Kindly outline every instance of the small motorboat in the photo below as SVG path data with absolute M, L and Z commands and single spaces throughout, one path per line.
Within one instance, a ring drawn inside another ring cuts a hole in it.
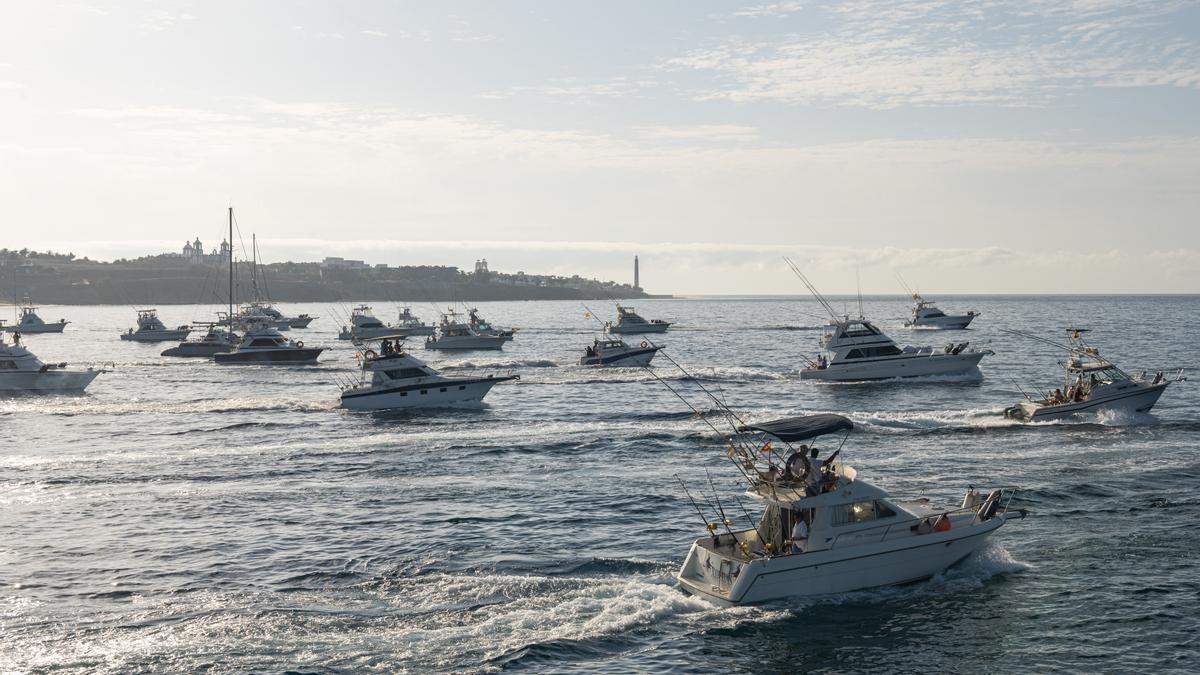
M 943 329 L 966 329 L 969 325 L 980 313 L 973 311 L 960 315 L 950 315 L 946 314 L 936 306 L 934 302 L 925 300 L 921 295 L 913 293 L 914 304 L 911 311 L 911 316 L 905 323 L 905 327 Z
M 512 338 L 501 335 L 487 335 L 478 333 L 469 323 L 462 321 L 459 314 L 451 310 L 443 315 L 436 335 L 428 337 L 424 344 L 424 349 L 439 350 L 499 350 Z
M 618 318 L 616 323 L 606 322 L 605 327 L 606 332 L 614 334 L 638 334 L 665 333 L 673 323 L 657 319 L 647 320 L 638 314 L 633 307 L 625 307 L 617 305 Z
M 518 375 L 489 375 L 473 377 L 452 377 L 444 376 L 404 350 L 400 345 L 401 335 L 393 342 L 388 339 L 381 340 L 379 353 L 369 349 L 359 353 L 361 375 L 358 383 L 344 389 L 341 395 L 341 404 L 344 408 L 360 410 L 377 410 L 460 405 L 480 402 L 496 383 L 519 379 Z
M 319 356 L 325 349 L 320 347 L 305 347 L 303 341 L 289 340 L 268 324 L 261 322 L 251 322 L 248 326 L 245 334 L 240 342 L 233 350 L 214 354 L 212 359 L 218 364 L 261 364 L 268 365 L 307 364 L 316 363 Z
M 1080 414 L 1092 414 L 1104 411 L 1118 411 L 1144 413 L 1151 410 L 1171 382 L 1185 380 L 1181 371 L 1172 378 L 1166 377 L 1160 370 L 1151 378 L 1130 375 L 1099 355 L 1099 350 L 1087 344 L 1083 337 L 1088 329 L 1070 329 L 1069 343 L 1061 344 L 1015 331 L 1007 332 L 1028 337 L 1068 350 L 1069 357 L 1060 364 L 1064 372 L 1064 386 L 1039 398 L 1027 396 L 1025 401 L 1005 409 L 1004 414 L 1007 418 L 1025 422 L 1052 420 Z
M 122 340 L 142 342 L 183 341 L 191 331 L 190 325 L 183 325 L 173 329 L 169 329 L 159 320 L 156 309 L 139 309 L 137 313 L 137 329 L 132 328 L 119 336 Z
M 639 346 L 631 346 L 619 339 L 595 339 L 592 345 L 587 347 L 579 362 L 580 366 L 599 367 L 641 367 L 648 366 L 654 357 L 665 345 L 656 345 L 646 341 L 642 341 Z
M 24 334 L 62 333 L 69 321 L 62 319 L 55 322 L 45 322 L 37 313 L 37 308 L 25 300 L 20 307 L 20 313 L 17 323 L 11 326 L 4 326 L 0 321 L 0 331 L 6 331 Z
M 806 444 L 794 449 L 791 444 L 853 429 L 852 421 L 839 415 L 824 414 L 784 419 L 739 427 L 744 436 L 734 439 L 727 453 L 750 482 L 744 496 L 763 505 L 762 517 L 739 529 L 716 497 L 718 513 L 706 526 L 708 534 L 695 540 L 677 577 L 682 590 L 723 606 L 745 605 L 796 596 L 824 595 L 913 582 L 933 577 L 983 547 L 990 536 L 1012 518 L 1024 517 L 1026 512 L 1009 508 L 1017 489 L 999 486 L 985 496 L 969 486 L 960 506 L 935 507 L 926 499 L 897 501 L 886 491 L 861 479 L 855 469 L 835 459 L 841 449 L 824 459 Z M 781 467 L 774 462 L 788 454 Z
M 207 358 L 219 353 L 232 351 L 241 342 L 241 338 L 233 331 L 224 329 L 217 322 L 197 323 L 196 325 L 208 327 L 206 332 L 199 340 L 184 340 L 174 347 L 169 348 L 160 353 L 163 356 L 199 358 Z
M 476 308 L 468 308 L 468 322 L 471 328 L 478 334 L 501 337 L 511 341 L 515 335 L 515 329 L 495 327 L 481 317 Z
M 397 334 L 396 328 L 386 325 L 373 315 L 371 307 L 364 304 L 352 308 L 349 325 L 342 328 L 338 335 L 338 339 L 345 340 L 363 340 L 374 339 Z
M 424 336 L 433 335 L 436 331 L 436 327 L 432 325 L 424 323 L 417 317 L 413 315 L 409 307 L 405 306 L 399 310 L 398 321 L 396 325 L 396 334 L 403 336 Z
M 995 353 L 990 350 L 978 350 L 970 347 L 969 342 L 947 345 L 941 348 L 906 346 L 902 348 L 873 324 L 864 318 L 841 317 L 830 321 L 820 343 L 829 355 L 821 354 L 801 371 L 801 379 L 829 381 L 861 381 L 919 377 L 935 375 L 958 375 L 975 371 L 983 357 Z
M 81 392 L 100 374 L 107 371 L 91 367 L 82 370 L 69 368 L 66 363 L 47 364 L 42 361 L 21 344 L 21 333 L 13 332 L 11 344 L 6 343 L 0 332 L 0 392 L 10 393 L 29 392 Z

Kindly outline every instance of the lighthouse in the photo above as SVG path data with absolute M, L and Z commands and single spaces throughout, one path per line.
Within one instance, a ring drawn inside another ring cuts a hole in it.
M 633 290 L 641 290 L 640 284 L 639 271 L 639 261 L 638 256 L 635 255 L 634 264 L 634 277 Z

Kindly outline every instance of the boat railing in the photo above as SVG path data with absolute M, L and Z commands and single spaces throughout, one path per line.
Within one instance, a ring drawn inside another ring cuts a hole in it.
M 974 525 L 986 520 L 981 513 L 990 506 L 990 496 L 975 504 L 951 510 L 942 511 L 934 515 L 919 516 L 888 524 L 839 534 L 829 546 L 829 550 L 836 549 L 840 541 L 844 537 L 856 544 L 864 543 L 864 538 L 868 539 L 868 544 L 886 541 L 893 532 L 898 532 L 903 536 L 908 536 L 914 526 L 924 521 L 931 521 L 943 515 L 953 520 L 958 516 L 969 514 L 972 516 L 967 525 Z M 988 520 L 1007 512 L 1012 500 L 1019 488 L 1011 485 L 992 489 L 1000 492 L 996 499 L 999 503 Z M 877 539 L 873 536 L 875 531 L 881 531 Z M 907 532 L 898 528 L 907 528 Z

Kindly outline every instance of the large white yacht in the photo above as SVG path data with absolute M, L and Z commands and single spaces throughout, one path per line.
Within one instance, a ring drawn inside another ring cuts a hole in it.
M 1011 419 L 1027 422 L 1058 419 L 1079 414 L 1092 414 L 1103 411 L 1149 412 L 1171 382 L 1183 380 L 1182 371 L 1173 378 L 1168 378 L 1160 370 L 1151 379 L 1144 375 L 1132 376 L 1100 356 L 1099 350 L 1087 344 L 1084 339 L 1085 329 L 1070 329 L 1069 342 L 1064 345 L 1032 336 L 1028 336 L 1068 350 L 1069 357 L 1060 364 L 1064 372 L 1063 386 L 1036 398 L 1027 395 L 1026 400 L 1005 410 L 1004 415 Z
M 480 334 L 468 322 L 464 322 L 459 314 L 451 310 L 443 315 L 436 335 L 428 337 L 424 344 L 425 349 L 440 350 L 499 350 L 512 336 Z
M 374 339 L 397 334 L 396 328 L 386 325 L 372 313 L 372 308 L 364 304 L 351 309 L 350 324 L 344 326 L 338 335 L 338 339 L 345 340 L 361 340 Z
M 801 371 L 801 379 L 832 381 L 862 381 L 940 375 L 953 375 L 969 373 L 976 370 L 981 359 L 993 351 L 970 348 L 968 342 L 947 345 L 941 348 L 906 346 L 902 348 L 870 322 L 863 318 L 852 319 L 845 317 L 830 322 L 820 344 L 829 355 L 822 354 L 806 368 Z
M 324 347 L 305 347 L 303 341 L 294 341 L 286 338 L 269 325 L 261 322 L 250 322 L 240 342 L 233 350 L 213 354 L 213 360 L 220 364 L 315 364 Z
M 638 334 L 665 333 L 672 324 L 669 322 L 657 319 L 647 320 L 638 314 L 633 307 L 626 307 L 617 305 L 618 318 L 616 323 L 606 322 L 605 327 L 606 332 L 614 334 Z
M 5 326 L 0 321 L 0 331 L 18 332 L 24 334 L 62 333 L 69 321 L 62 319 L 55 322 L 45 322 L 37 313 L 37 308 L 26 300 L 20 307 L 20 314 L 16 324 L 12 326 Z
M 48 364 L 39 359 L 21 344 L 20 333 L 13 333 L 11 345 L 5 341 L 0 332 L 0 392 L 82 392 L 97 376 L 106 371 L 89 367 L 83 370 L 68 368 L 66 363 Z
M 971 310 L 961 315 L 948 315 L 938 308 L 934 302 L 925 300 L 921 295 L 913 293 L 914 302 L 910 317 L 905 323 L 905 327 L 944 329 L 965 329 L 980 313 Z
M 394 344 L 389 340 L 382 340 L 378 354 L 373 350 L 365 350 L 359 354 L 361 374 L 358 382 L 344 389 L 341 395 L 341 404 L 345 409 L 374 410 L 446 406 L 479 402 L 499 382 L 519 379 L 518 375 L 465 377 L 445 377 L 404 350 L 398 338 Z
M 677 577 L 683 590 L 723 606 L 744 605 L 788 597 L 830 594 L 917 581 L 934 576 L 983 547 L 988 537 L 1013 517 L 1024 517 L 1025 511 L 1009 510 L 1016 489 L 1009 487 L 993 489 L 985 497 L 969 486 L 960 506 L 935 507 L 927 500 L 900 501 L 892 498 L 886 491 L 859 478 L 858 471 L 833 457 L 822 458 L 806 445 L 792 451 L 792 444 L 851 429 L 853 423 L 843 416 L 826 414 L 784 419 L 741 427 L 741 431 L 757 435 L 752 442 L 738 441 L 727 452 L 750 481 L 745 496 L 764 506 L 762 516 L 752 527 L 737 529 L 715 494 L 718 512 L 706 526 L 709 534 L 695 540 Z M 766 472 L 760 470 L 764 461 L 773 462 L 770 444 L 766 461 L 759 446 L 765 438 L 791 450 L 782 472 L 772 463 Z
M 137 329 L 131 328 L 126 332 L 120 335 L 121 340 L 144 342 L 181 341 L 185 339 L 191 331 L 190 325 L 183 325 L 173 329 L 167 328 L 158 318 L 156 309 L 138 309 L 137 314 Z
M 658 351 L 667 345 L 656 345 L 644 340 L 637 346 L 631 346 L 619 339 L 595 339 L 592 345 L 587 347 L 579 362 L 580 366 L 601 367 L 641 367 L 648 366 Z

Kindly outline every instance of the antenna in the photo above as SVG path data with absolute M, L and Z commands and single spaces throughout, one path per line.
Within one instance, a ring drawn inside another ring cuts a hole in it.
M 796 276 L 800 279 L 807 289 L 827 312 L 834 321 L 838 321 L 838 315 L 827 300 L 816 288 L 792 260 L 785 256 L 784 259 Z
M 860 274 L 860 269 L 856 260 L 856 276 L 857 296 L 859 311 L 859 318 L 862 319 L 865 315 L 863 309 Z

